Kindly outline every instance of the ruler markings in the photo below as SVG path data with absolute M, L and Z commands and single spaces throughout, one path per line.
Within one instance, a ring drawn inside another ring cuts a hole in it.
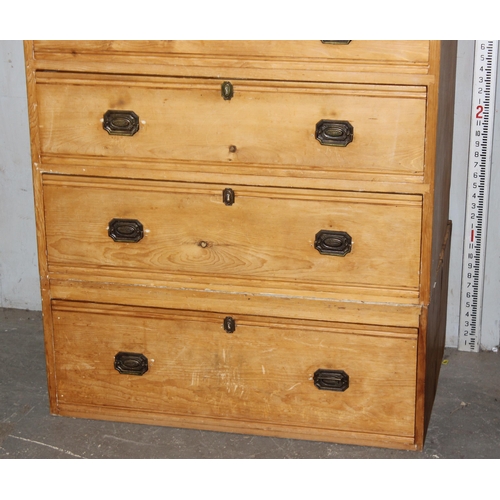
M 475 41 L 472 111 L 471 118 L 466 203 L 465 234 L 463 251 L 459 338 L 459 350 L 465 351 L 478 352 L 480 345 L 480 337 L 484 281 L 484 270 L 485 248 L 486 236 L 491 158 L 497 61 L 498 57 L 498 41 Z

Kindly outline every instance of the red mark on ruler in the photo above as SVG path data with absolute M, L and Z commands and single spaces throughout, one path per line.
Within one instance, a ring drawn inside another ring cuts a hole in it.
M 474 242 L 474 231 L 472 228 L 471 233 L 471 242 Z

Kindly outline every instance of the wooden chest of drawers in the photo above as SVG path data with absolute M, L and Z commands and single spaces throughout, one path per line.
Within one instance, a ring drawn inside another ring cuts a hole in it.
M 448 211 L 456 49 L 454 42 L 395 41 L 38 41 L 25 44 L 34 180 L 50 408 L 53 414 L 409 449 L 422 449 L 434 399 L 444 344 L 450 230 Z

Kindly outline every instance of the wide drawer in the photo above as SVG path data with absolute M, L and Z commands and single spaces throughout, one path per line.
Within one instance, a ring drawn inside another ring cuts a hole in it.
M 58 406 L 85 409 L 89 416 L 112 410 L 133 420 L 146 412 L 161 421 L 161 414 L 211 420 L 250 422 L 286 426 L 404 436 L 414 436 L 416 384 L 416 329 L 379 329 L 353 325 L 347 331 L 340 326 L 319 322 L 294 322 L 262 317 L 234 317 L 235 329 L 229 334 L 225 329 L 227 314 L 211 314 L 183 311 L 171 311 L 59 302 L 53 302 L 55 380 Z
M 127 56 L 132 59 L 140 55 L 165 55 L 189 57 L 202 56 L 228 57 L 249 62 L 248 58 L 263 59 L 277 59 L 296 60 L 314 64 L 315 59 L 322 62 L 335 61 L 347 61 L 351 63 L 367 62 L 402 63 L 417 65 L 427 63 L 429 59 L 429 41 L 423 40 L 327 40 L 323 41 L 317 40 L 233 40 L 229 41 L 211 40 L 112 40 L 104 41 L 92 40 L 78 41 L 43 40 L 34 42 L 35 57 L 43 58 L 53 54 L 70 54 L 72 58 L 91 54 L 96 58 L 107 56 L 111 59 L 115 56 Z
M 40 145 L 42 155 L 81 156 L 122 160 L 160 160 L 172 163 L 190 163 L 240 167 L 243 174 L 249 169 L 262 168 L 261 173 L 269 175 L 272 170 L 300 170 L 300 176 L 314 175 L 320 170 L 334 175 L 345 173 L 421 175 L 424 167 L 424 150 L 426 95 L 425 87 L 414 87 L 362 85 L 342 85 L 233 81 L 233 95 L 231 99 L 222 98 L 222 80 L 135 78 L 124 76 L 103 76 L 99 78 L 60 74 L 37 77 Z
M 124 279 L 183 280 L 188 288 L 194 283 L 209 282 L 206 288 L 237 286 L 278 293 L 301 290 L 312 292 L 342 291 L 353 298 L 361 290 L 378 296 L 383 288 L 385 294 L 417 298 L 420 268 L 421 200 L 419 196 L 365 194 L 315 190 L 276 189 L 252 187 L 121 180 L 44 175 L 44 197 L 48 262 L 51 273 L 69 276 L 85 272 L 87 277 L 108 275 Z

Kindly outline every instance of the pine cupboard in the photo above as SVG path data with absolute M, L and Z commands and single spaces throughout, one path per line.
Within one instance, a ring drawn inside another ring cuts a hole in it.
M 25 48 L 38 245 L 50 411 L 59 415 L 416 450 L 423 448 L 443 356 L 451 224 L 448 214 L 455 78 L 456 43 L 451 41 L 155 41 L 25 41 Z

